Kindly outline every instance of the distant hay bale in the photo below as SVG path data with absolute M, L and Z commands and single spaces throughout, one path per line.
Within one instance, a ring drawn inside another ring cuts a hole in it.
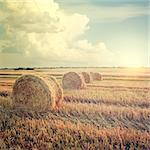
M 23 75 L 15 81 L 14 86 L 13 84 L 12 99 L 13 107 L 20 109 L 29 110 L 42 111 L 46 110 L 50 108 L 54 108 L 55 106 L 55 90 L 52 86 L 52 83 L 44 78 L 38 76 L 32 75 Z
M 55 96 L 56 106 L 58 106 L 58 107 L 62 105 L 63 99 L 63 92 L 62 88 L 56 79 L 56 78 L 49 75 L 48 77 L 47 75 L 47 79 L 50 81 L 53 88 L 54 90 L 55 88 L 54 92 L 55 90 Z
M 63 76 L 62 85 L 64 89 L 84 89 L 86 86 L 85 82 L 82 76 L 82 75 L 79 74 L 75 72 L 69 72 L 67 73 Z
M 91 73 L 93 80 L 103 80 L 103 78 L 101 74 L 97 72 L 92 73 L 94 72 L 91 72 Z
M 92 78 L 90 74 L 86 72 L 83 72 L 81 73 L 84 79 L 85 83 L 91 83 L 92 82 Z

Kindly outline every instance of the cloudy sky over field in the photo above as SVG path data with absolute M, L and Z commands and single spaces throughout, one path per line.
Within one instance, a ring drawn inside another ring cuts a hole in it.
M 48 67 L 53 66 L 129 66 L 133 67 L 144 66 L 150 66 L 149 61 L 148 42 L 150 42 L 148 38 L 148 23 L 150 13 L 148 11 L 148 0 L 73 0 L 0 0 L 0 67 L 7 67 L 48 66 Z

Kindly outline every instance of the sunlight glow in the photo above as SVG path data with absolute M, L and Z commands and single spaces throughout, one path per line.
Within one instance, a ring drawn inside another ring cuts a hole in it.
M 122 58 L 120 64 L 121 64 L 126 67 L 142 67 L 143 65 L 143 63 L 144 59 L 143 61 L 141 56 L 140 58 L 140 54 L 136 54 L 131 52 L 129 53 L 125 53 L 127 54 L 122 55 Z

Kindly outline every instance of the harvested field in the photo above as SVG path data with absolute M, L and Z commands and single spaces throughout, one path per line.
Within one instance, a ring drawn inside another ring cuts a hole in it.
M 42 75 L 52 75 L 57 79 L 61 86 L 63 75 L 70 71 L 80 72 L 83 70 L 89 72 L 101 72 L 105 75 L 102 81 L 95 81 L 87 85 L 87 88 L 83 89 L 67 89 L 63 90 L 64 98 L 63 106 L 55 109 L 45 110 L 41 112 L 37 112 L 32 110 L 27 111 L 12 109 L 12 100 L 11 96 L 12 86 L 15 80 L 11 79 L 13 75 L 19 74 L 19 71 L 8 70 L 6 77 L 0 77 L 0 149 L 44 149 L 44 150 L 51 149 L 100 149 L 133 150 L 131 149 L 149 150 L 150 148 L 150 86 L 149 82 L 150 78 L 149 76 L 150 70 L 146 69 L 135 69 L 134 71 L 129 69 L 103 68 L 93 69 L 94 68 L 76 69 L 71 68 L 69 69 L 56 69 L 34 69 L 34 74 L 40 73 Z M 129 74 L 127 73 L 135 75 L 129 77 L 123 76 Z M 1 70 L 1 75 L 6 72 Z M 122 76 L 116 76 L 119 72 Z M 126 78 L 130 78 L 130 80 L 123 80 Z M 26 70 L 23 74 L 28 72 Z

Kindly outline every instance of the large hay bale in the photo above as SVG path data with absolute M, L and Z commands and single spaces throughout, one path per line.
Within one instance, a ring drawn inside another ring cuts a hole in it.
M 67 73 L 63 76 L 62 85 L 64 89 L 84 89 L 86 86 L 85 82 L 82 76 L 82 75 L 79 74 L 75 72 L 69 72 Z
M 92 82 L 92 78 L 90 74 L 86 72 L 83 72 L 81 73 L 84 79 L 85 83 L 91 83 Z
M 58 107 L 62 105 L 63 99 L 63 92 L 62 88 L 58 82 L 57 82 L 56 78 L 49 75 L 48 74 L 47 78 L 51 83 L 54 90 L 55 88 L 54 92 L 55 90 L 55 96 L 56 106 L 58 106 Z
M 91 72 L 91 73 L 93 80 L 103 80 L 103 78 L 101 74 L 97 72 L 92 73 L 94 72 Z
M 50 108 L 54 108 L 55 106 L 55 90 L 52 85 L 50 81 L 38 76 L 32 75 L 24 75 L 22 76 L 16 80 L 13 86 L 12 99 L 13 107 L 20 109 L 27 110 L 43 111 L 48 109 Z

